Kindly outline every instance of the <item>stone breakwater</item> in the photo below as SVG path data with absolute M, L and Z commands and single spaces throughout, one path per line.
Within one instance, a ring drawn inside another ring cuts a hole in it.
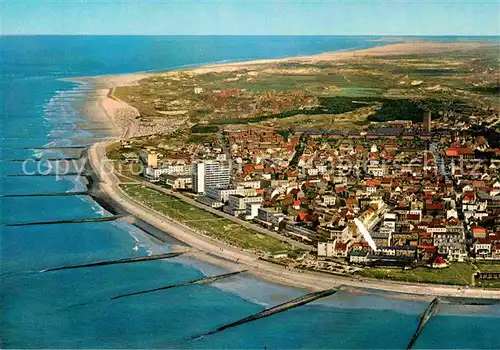
M 500 289 L 465 288 L 456 286 L 433 284 L 425 284 L 385 281 L 367 278 L 357 279 L 350 276 L 340 276 L 310 271 L 290 270 L 262 260 L 256 255 L 216 241 L 192 231 L 165 217 L 153 212 L 148 208 L 137 203 L 129 197 L 120 189 L 114 176 L 103 171 L 100 165 L 106 159 L 105 150 L 107 143 L 98 143 L 91 146 L 88 152 L 89 162 L 96 174 L 100 191 L 128 212 L 180 241 L 184 242 L 198 251 L 208 253 L 195 255 L 203 261 L 208 256 L 209 262 L 226 268 L 230 270 L 238 269 L 248 269 L 248 272 L 260 278 L 276 283 L 301 288 L 305 288 L 316 291 L 328 289 L 342 285 L 362 289 L 371 289 L 395 293 L 401 298 L 412 300 L 426 298 L 434 296 L 444 296 L 468 298 L 493 298 L 500 299 Z

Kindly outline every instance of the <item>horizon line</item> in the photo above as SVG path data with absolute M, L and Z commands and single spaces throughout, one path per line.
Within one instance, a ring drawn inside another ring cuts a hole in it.
M 94 34 L 62 33 L 58 34 L 44 33 L 0 33 L 0 36 L 236 36 L 309 36 L 338 37 L 342 36 L 349 37 L 500 37 L 500 34 Z

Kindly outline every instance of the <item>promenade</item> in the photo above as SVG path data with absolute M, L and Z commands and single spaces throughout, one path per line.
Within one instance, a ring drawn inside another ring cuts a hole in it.
M 193 249 L 185 255 L 224 267 L 230 271 L 234 271 L 246 269 L 255 276 L 273 282 L 314 291 L 334 288 L 340 286 L 367 289 L 372 289 L 392 293 L 401 293 L 396 297 L 411 299 L 428 299 L 434 296 L 443 296 L 473 298 L 500 298 L 500 290 L 444 285 L 410 283 L 386 281 L 365 278 L 361 279 L 355 277 L 334 275 L 325 273 L 292 269 L 288 269 L 282 266 L 261 260 L 258 256 L 215 240 L 191 230 L 180 223 L 171 220 L 153 211 L 131 198 L 119 188 L 117 179 L 114 174 L 104 171 L 101 162 L 106 160 L 105 148 L 107 143 L 96 143 L 89 148 L 88 155 L 90 164 L 100 181 L 99 186 L 102 191 L 131 214 L 149 223 L 173 237 L 190 245 Z

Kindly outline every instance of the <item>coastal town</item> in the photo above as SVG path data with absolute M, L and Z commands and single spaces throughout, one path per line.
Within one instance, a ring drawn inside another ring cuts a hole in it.
M 143 147 L 140 140 L 123 140 L 112 153 L 122 169 L 131 164 L 140 164 L 143 171 L 138 177 L 156 186 L 169 189 L 179 197 L 196 201 L 201 208 L 250 223 L 254 227 L 282 237 L 293 244 L 287 249 L 256 252 L 267 259 L 283 265 L 342 274 L 359 274 L 372 277 L 383 277 L 382 271 L 396 270 L 410 273 L 416 269 L 443 270 L 473 262 L 479 267 L 467 277 L 466 284 L 496 286 L 499 276 L 495 261 L 500 261 L 500 140 L 494 128 L 495 116 L 480 125 L 469 118 L 452 123 L 434 120 L 431 112 L 426 112 L 421 123 L 402 119 L 384 123 L 360 131 L 314 130 L 296 132 L 249 126 L 226 127 L 218 136 L 188 144 L 184 147 L 161 145 Z M 458 281 L 436 280 L 428 282 L 454 283 Z
M 500 311 L 500 0 L 400 1 L 377 0 L 359 1 L 236 0 L 228 1 L 77 1 L 1 0 L 0 152 L 0 345 L 6 349 L 499 349 Z
M 393 59 L 385 52 L 366 55 L 336 59 L 256 63 L 252 65 L 225 65 L 146 76 L 136 84 L 113 87 L 108 97 L 112 102 L 132 106 L 127 118 L 115 118 L 115 124 L 121 125 L 121 139 L 107 147 L 107 157 L 113 162 L 120 191 L 131 199 L 190 230 L 226 245 L 247 251 L 267 261 L 290 269 L 322 271 L 330 274 L 411 282 L 463 285 L 489 288 L 500 286 L 500 144 L 498 106 L 487 87 L 499 76 L 490 47 L 463 44 L 456 46 L 439 45 L 433 57 L 418 54 L 401 58 L 398 70 L 389 64 Z M 479 51 L 489 58 L 479 62 L 468 59 Z M 462 88 L 463 84 L 477 86 L 467 91 Z

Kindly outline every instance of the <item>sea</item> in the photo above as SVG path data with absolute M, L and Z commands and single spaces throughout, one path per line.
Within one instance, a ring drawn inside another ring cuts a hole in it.
M 39 161 L 43 159 L 78 158 L 79 149 L 55 149 L 64 146 L 85 146 L 110 136 L 104 125 L 89 121 L 82 113 L 84 102 L 96 95 L 93 85 L 68 82 L 65 78 L 175 69 L 211 63 L 315 54 L 322 52 L 366 48 L 384 44 L 384 40 L 375 37 L 295 36 L 1 36 L 0 40 L 1 184 L 1 284 L 0 339 L 2 348 L 298 348 L 405 348 L 414 332 L 428 303 L 421 301 L 411 301 L 381 293 L 368 294 L 343 291 L 315 302 L 210 335 L 197 337 L 224 325 L 305 294 L 305 290 L 273 284 L 243 274 L 211 284 L 186 286 L 113 300 L 113 296 L 180 283 L 226 272 L 221 268 L 183 257 L 165 260 L 44 272 L 44 269 L 170 252 L 171 244 L 159 242 L 134 225 L 119 221 L 67 223 L 53 223 L 60 221 L 101 217 L 112 215 L 85 193 L 88 184 L 85 178 L 70 174 L 60 177 L 50 176 L 50 167 L 57 161 Z M 500 310 L 498 306 L 481 307 L 442 305 L 428 323 L 415 344 L 416 348 L 499 348 Z M 27 175 L 29 168 L 48 172 L 48 176 Z

